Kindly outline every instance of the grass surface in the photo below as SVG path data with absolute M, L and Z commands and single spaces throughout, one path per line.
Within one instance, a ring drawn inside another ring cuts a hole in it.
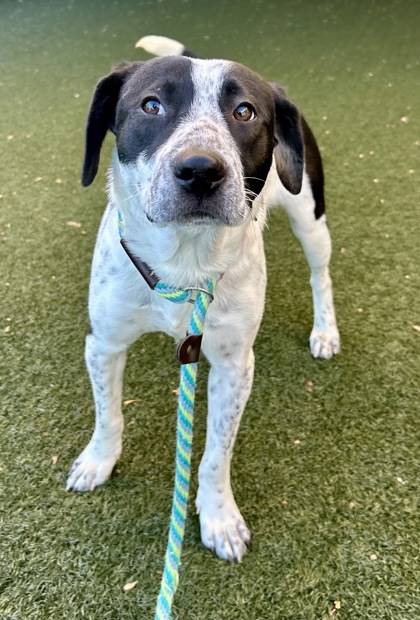
M 95 81 L 116 61 L 141 57 L 132 47 L 141 34 L 164 34 L 178 38 L 202 55 L 235 58 L 289 87 L 290 96 L 301 106 L 319 139 L 325 160 L 329 219 L 335 247 L 332 269 L 344 353 L 331 363 L 315 362 L 308 353 L 307 340 L 311 325 L 311 305 L 306 264 L 281 211 L 272 212 L 266 238 L 270 282 L 265 317 L 256 346 L 257 369 L 255 385 L 237 441 L 233 475 L 238 503 L 254 534 L 252 549 L 240 566 L 226 565 L 201 548 L 196 516 L 189 519 L 180 587 L 175 601 L 175 620 L 322 620 L 333 617 L 348 620 L 411 620 L 420 616 L 419 514 L 418 510 L 420 335 L 413 326 L 420 324 L 420 172 L 419 49 L 420 15 L 417 1 L 277 2 L 248 1 L 178 2 L 3 0 L 0 6 L 0 216 L 1 458 L 0 620 L 90 619 L 101 620 L 152 618 L 163 561 L 173 482 L 176 368 L 172 341 L 161 335 L 148 336 L 131 349 L 123 397 L 139 401 L 127 406 L 125 450 L 113 481 L 90 496 L 64 493 L 66 468 L 89 439 L 93 421 L 91 395 L 83 361 L 88 274 L 96 230 L 105 202 L 105 165 L 92 189 L 83 192 L 78 183 L 86 110 Z M 205 366 L 201 374 L 195 442 L 195 470 L 203 447 L 205 416 Z M 124 582 L 138 580 L 136 589 L 122 593 Z M 112 140 L 108 139 L 102 162 L 107 160 Z

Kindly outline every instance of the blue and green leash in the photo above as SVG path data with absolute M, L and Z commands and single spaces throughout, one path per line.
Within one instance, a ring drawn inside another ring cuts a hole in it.
M 173 599 L 178 583 L 182 549 L 185 529 L 191 472 L 191 458 L 193 433 L 194 405 L 198 363 L 185 363 L 181 363 L 177 416 L 176 461 L 174 489 L 168 541 L 165 558 L 165 562 L 154 620 L 168 620 L 171 616 L 171 608 Z M 196 297 L 188 328 L 188 334 L 200 337 L 203 331 L 203 327 L 208 307 L 211 302 L 216 282 L 209 279 L 206 284 L 206 292 L 200 290 Z M 155 289 L 158 294 L 176 303 L 181 303 L 190 299 L 192 291 L 183 291 L 175 288 L 171 294 L 166 289 L 163 293 L 158 284 Z M 188 345 L 188 336 L 184 342 Z
M 182 551 L 187 515 L 191 469 L 195 393 L 201 341 L 206 314 L 213 297 L 217 279 L 208 279 L 203 288 L 190 288 L 180 289 L 168 286 L 157 278 L 148 265 L 132 254 L 124 237 L 124 222 L 122 214 L 118 212 L 118 221 L 121 244 L 130 259 L 152 290 L 165 299 L 174 303 L 193 302 L 193 308 L 188 327 L 187 334 L 178 347 L 178 358 L 181 363 L 177 413 L 176 453 L 175 478 L 169 532 L 164 566 L 155 614 L 155 620 L 170 620 L 173 600 L 178 585 Z

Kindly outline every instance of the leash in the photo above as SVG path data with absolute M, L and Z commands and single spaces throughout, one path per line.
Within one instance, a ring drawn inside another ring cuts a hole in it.
M 124 236 L 124 222 L 122 213 L 118 210 L 118 222 L 121 244 L 129 258 L 151 289 L 165 299 L 174 303 L 182 303 L 189 302 L 194 304 L 187 331 L 187 336 L 178 344 L 177 357 L 181 365 L 178 395 L 177 416 L 176 445 L 175 478 L 168 538 L 163 573 L 155 613 L 155 620 L 170 620 L 173 600 L 178 584 L 182 550 L 186 523 L 191 473 L 191 462 L 195 396 L 198 366 L 204 324 L 208 308 L 214 297 L 216 279 L 208 279 L 203 288 L 193 287 L 182 289 L 168 286 L 159 280 L 147 264 L 132 253 Z

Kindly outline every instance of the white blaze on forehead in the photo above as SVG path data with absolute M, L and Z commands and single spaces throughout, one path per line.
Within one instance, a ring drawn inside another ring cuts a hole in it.
M 191 72 L 194 90 L 194 96 L 189 115 L 191 117 L 197 116 L 204 112 L 220 119 L 222 115 L 220 108 L 219 99 L 221 94 L 223 83 L 231 65 L 230 61 L 220 60 L 213 60 L 191 59 L 192 67 Z
M 185 196 L 184 190 L 179 184 L 174 174 L 174 161 L 178 156 L 183 157 L 188 149 L 195 149 L 213 154 L 224 164 L 225 174 L 223 183 L 218 191 L 207 200 L 212 202 L 209 208 L 222 222 L 233 225 L 243 223 L 249 211 L 247 206 L 240 153 L 220 107 L 220 99 L 224 82 L 232 64 L 228 61 L 212 60 L 190 59 L 193 96 L 188 112 L 180 118 L 172 133 L 161 145 L 147 164 L 151 170 L 150 181 L 142 184 L 142 190 L 145 197 L 144 201 L 148 206 L 147 214 L 154 222 L 167 222 L 176 221 L 177 213 L 182 214 L 185 210 L 188 197 L 191 214 L 194 208 L 191 203 L 194 199 L 190 196 Z

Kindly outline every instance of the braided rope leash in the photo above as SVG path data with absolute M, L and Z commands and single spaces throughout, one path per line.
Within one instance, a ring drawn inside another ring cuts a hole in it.
M 155 614 L 155 620 L 170 620 L 173 600 L 178 584 L 182 550 L 186 523 L 191 473 L 191 462 L 195 396 L 199 356 L 204 324 L 208 308 L 213 298 L 217 280 L 208 278 L 204 288 L 190 288 L 180 289 L 168 286 L 160 281 L 151 270 L 148 265 L 132 254 L 124 237 L 124 221 L 122 213 L 118 211 L 118 225 L 121 244 L 130 259 L 152 290 L 162 297 L 174 303 L 190 302 L 194 304 L 188 327 L 187 334 L 178 347 L 178 358 L 181 363 L 177 411 L 175 478 L 167 547 L 164 566 Z
M 177 588 L 179 577 L 179 570 L 185 529 L 191 472 L 191 461 L 193 430 L 194 408 L 198 363 L 181 364 L 178 400 L 177 420 L 176 456 L 175 479 L 168 542 L 165 557 L 164 567 L 154 620 L 170 620 L 172 603 Z M 188 328 L 188 335 L 198 336 L 202 335 L 204 323 L 208 308 L 212 300 L 216 282 L 215 280 L 208 280 L 206 284 L 207 291 L 199 291 L 195 300 L 193 309 Z M 180 290 L 176 289 L 170 292 L 160 287 L 159 282 L 155 289 L 162 296 L 177 303 L 189 300 L 191 291 Z M 181 298 L 186 294 L 189 297 Z

